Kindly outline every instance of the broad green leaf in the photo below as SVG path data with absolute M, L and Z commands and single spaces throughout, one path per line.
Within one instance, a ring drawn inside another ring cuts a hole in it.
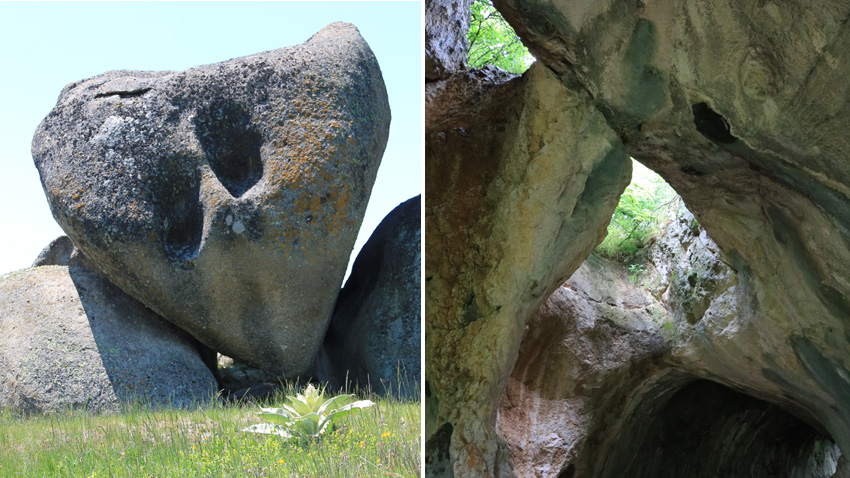
M 258 417 L 264 418 L 276 423 L 285 424 L 293 423 L 292 422 L 297 419 L 297 416 L 293 417 L 288 415 L 272 413 L 260 413 Z
M 299 395 L 296 399 L 289 399 L 290 405 L 292 409 L 294 409 L 297 415 L 302 415 L 310 413 L 314 411 L 302 396 Z
M 318 409 L 317 413 L 321 414 L 325 414 L 335 409 L 345 405 L 353 399 L 354 395 L 339 395 L 329 399 L 323 403 L 321 407 Z
M 320 429 L 322 429 L 328 425 L 342 418 L 357 409 L 365 408 L 373 406 L 374 402 L 367 400 L 362 400 L 347 405 L 330 412 L 325 416 L 319 424 Z

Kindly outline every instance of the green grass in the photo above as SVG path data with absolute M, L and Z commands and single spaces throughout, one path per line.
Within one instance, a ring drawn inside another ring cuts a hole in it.
M 273 436 L 242 432 L 242 428 L 260 422 L 258 405 L 239 404 L 227 406 L 216 403 L 194 410 L 167 409 L 159 410 L 134 406 L 120 415 L 91 415 L 81 410 L 47 416 L 25 416 L 9 411 L 0 411 L 0 477 L 265 477 L 291 476 L 306 477 L 418 477 L 420 473 L 420 404 L 370 396 L 377 404 L 344 418 L 337 429 L 318 440 L 305 443 L 289 442 Z M 262 406 L 277 406 L 284 400 L 281 394 Z

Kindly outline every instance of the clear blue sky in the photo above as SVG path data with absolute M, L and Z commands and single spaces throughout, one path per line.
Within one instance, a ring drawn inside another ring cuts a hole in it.
M 0 2 L 0 165 L 0 274 L 29 266 L 42 248 L 63 233 L 51 216 L 30 152 L 31 139 L 39 122 L 52 109 L 64 84 L 115 69 L 156 70 L 178 70 L 302 43 L 328 23 L 343 20 L 355 24 L 376 55 L 386 82 L 392 115 L 389 140 L 354 252 L 359 250 L 385 215 L 402 201 L 421 193 L 422 133 L 422 39 L 419 1 L 371 2 L 104 2 L 82 3 Z

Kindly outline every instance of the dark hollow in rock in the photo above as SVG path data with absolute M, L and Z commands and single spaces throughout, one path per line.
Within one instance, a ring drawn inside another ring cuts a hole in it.
M 193 121 L 196 133 L 211 168 L 223 186 L 235 197 L 240 197 L 260 180 L 263 174 L 263 166 L 260 149 L 263 142 L 262 135 L 252 128 L 250 115 L 244 107 L 229 100 L 213 102 L 197 113 Z
M 568 464 L 564 469 L 564 470 L 559 473 L 558 478 L 574 478 L 576 470 L 576 466 L 572 464 Z
M 425 468 L 425 476 L 429 478 L 450 478 L 454 477 L 449 450 L 453 428 L 451 424 L 446 423 L 432 436 L 428 440 L 426 445 Z
M 200 202 L 200 178 L 197 171 L 185 167 L 162 173 L 158 182 L 156 195 L 158 206 L 164 218 L 163 225 L 163 247 L 166 257 L 173 262 L 182 263 L 197 256 L 201 243 L 203 228 L 203 212 Z M 181 157 L 167 159 L 171 164 L 186 165 L 192 163 Z
M 749 477 L 831 477 L 835 471 L 841 452 L 831 439 L 801 420 L 776 406 L 707 380 L 697 380 L 686 385 L 674 393 L 658 413 L 644 417 L 646 434 L 637 433 L 626 440 L 606 467 L 603 476 L 620 476 L 621 471 L 627 469 L 632 477 Z M 648 401 L 659 397 L 648 397 Z
M 713 110 L 703 101 L 692 106 L 692 110 L 694 117 L 694 124 L 696 128 L 700 133 L 713 142 L 725 144 L 731 144 L 737 141 L 737 138 L 731 134 L 730 127 L 728 123 L 724 117 Z
M 225 402 L 229 403 L 250 402 L 260 402 L 269 400 L 283 389 L 280 383 L 263 382 L 252 386 L 240 389 L 226 395 Z

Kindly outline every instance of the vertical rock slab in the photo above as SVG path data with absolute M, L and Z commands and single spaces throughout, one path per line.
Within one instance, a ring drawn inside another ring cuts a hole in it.
M 421 377 L 421 196 L 417 196 L 400 204 L 383 219 L 356 258 L 349 278 L 339 296 L 331 323 L 322 346 L 320 361 L 325 361 L 325 369 L 318 373 L 320 381 L 330 381 L 335 388 L 344 385 L 346 380 L 361 388 L 370 385 L 374 391 L 402 397 L 419 397 L 418 387 Z
M 214 398 L 217 391 L 216 379 L 200 358 L 196 340 L 124 293 L 100 275 L 79 267 L 45 266 L 10 273 L 0 278 L 0 406 L 14 408 L 26 412 L 54 412 L 69 408 L 81 408 L 97 412 L 118 412 L 126 403 L 137 402 L 155 406 L 190 406 Z
M 387 140 L 390 116 L 385 87 L 375 57 L 353 24 L 332 23 L 301 45 L 176 72 L 114 71 L 68 85 L 35 134 L 32 151 L 53 215 L 74 243 L 118 286 L 213 349 L 276 373 L 294 376 L 306 371 L 325 333 Z
M 619 196 L 629 181 L 631 165 L 620 140 L 584 92 L 569 89 L 543 64 L 535 64 L 523 77 L 515 78 L 493 69 L 470 72 L 428 84 L 426 91 L 426 201 L 425 205 L 426 289 L 426 440 L 446 423 L 452 424 L 449 450 L 456 477 L 512 475 L 506 448 L 495 432 L 496 411 L 507 379 L 513 367 L 528 317 L 579 265 L 601 239 Z

